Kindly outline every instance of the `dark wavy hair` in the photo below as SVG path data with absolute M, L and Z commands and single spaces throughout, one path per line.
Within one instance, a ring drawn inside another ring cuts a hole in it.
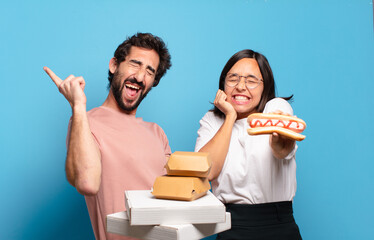
M 129 37 L 122 43 L 118 46 L 114 54 L 114 58 L 115 58 L 118 65 L 125 60 L 126 57 L 129 53 L 132 46 L 155 50 L 159 56 L 159 60 L 160 59 L 158 68 L 156 72 L 154 84 L 153 85 L 154 87 L 158 85 L 160 80 L 171 66 L 171 57 L 167 48 L 165 44 L 162 39 L 149 33 L 138 33 L 130 37 Z M 108 71 L 108 75 L 109 85 L 111 84 L 114 74 Z
M 267 102 L 276 97 L 275 91 L 276 87 L 275 88 L 275 83 L 272 71 L 268 61 L 265 56 L 260 53 L 254 51 L 249 49 L 245 49 L 234 54 L 228 61 L 224 67 L 221 73 L 219 80 L 219 88 L 224 92 L 225 81 L 226 75 L 235 64 L 235 63 L 244 58 L 251 58 L 256 60 L 259 66 L 263 80 L 264 87 L 259 104 L 256 108 L 256 112 L 263 112 L 264 109 Z M 222 117 L 225 115 L 215 106 L 212 110 L 218 116 Z M 289 97 L 284 97 L 285 100 L 290 100 L 293 98 L 293 94 Z

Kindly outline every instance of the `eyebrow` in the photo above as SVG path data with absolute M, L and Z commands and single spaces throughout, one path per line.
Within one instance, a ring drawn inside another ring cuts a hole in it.
M 250 75 L 246 75 L 245 77 L 253 77 L 259 80 L 262 78 L 259 78 L 256 76 L 252 74 L 248 74 Z M 228 73 L 228 75 L 234 75 L 239 76 L 239 74 L 235 73 Z
M 258 80 L 262 79 L 256 76 L 251 74 L 248 75 L 246 76 L 249 77 L 253 77 L 257 79 Z
M 141 61 L 133 59 L 132 59 L 129 61 L 138 65 L 142 65 L 143 63 Z M 145 67 L 153 73 L 157 72 L 156 71 L 154 68 L 148 65 L 149 66 Z

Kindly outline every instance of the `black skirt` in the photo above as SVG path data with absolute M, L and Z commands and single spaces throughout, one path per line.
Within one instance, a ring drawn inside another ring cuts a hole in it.
M 293 214 L 292 202 L 288 201 L 283 202 L 279 202 L 259 204 L 250 205 L 246 204 L 226 204 L 226 211 L 231 213 L 232 225 L 230 230 L 218 234 L 217 240 L 234 240 L 238 239 L 255 240 L 298 240 L 302 239 L 297 225 L 294 219 Z

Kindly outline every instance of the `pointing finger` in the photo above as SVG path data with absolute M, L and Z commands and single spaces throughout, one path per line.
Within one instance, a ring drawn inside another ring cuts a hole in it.
M 47 67 L 44 67 L 43 69 L 49 76 L 53 81 L 58 88 L 59 86 L 62 82 L 62 81 L 52 70 Z

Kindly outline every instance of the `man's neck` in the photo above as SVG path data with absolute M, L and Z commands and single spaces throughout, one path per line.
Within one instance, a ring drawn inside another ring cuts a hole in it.
M 112 93 L 112 90 L 110 90 L 108 95 L 106 99 L 102 105 L 103 106 L 113 109 L 117 111 L 128 115 L 132 115 L 135 116 L 136 114 L 137 109 L 135 109 L 132 111 L 126 111 L 120 108 Z

